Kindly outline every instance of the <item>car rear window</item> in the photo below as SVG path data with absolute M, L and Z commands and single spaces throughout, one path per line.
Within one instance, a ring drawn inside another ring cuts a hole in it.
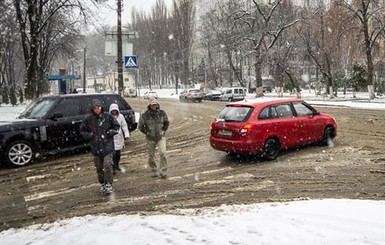
M 189 93 L 198 93 L 201 91 L 197 89 L 192 89 L 194 90 L 189 90 Z
M 251 107 L 241 106 L 233 106 L 229 105 L 231 106 L 226 106 L 220 113 L 217 118 L 218 119 L 219 119 L 230 122 L 242 122 L 247 120 L 252 110 L 252 108 Z

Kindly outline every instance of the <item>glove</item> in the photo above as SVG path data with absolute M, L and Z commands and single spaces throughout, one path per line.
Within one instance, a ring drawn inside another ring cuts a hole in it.
M 114 136 L 116 134 L 115 130 L 111 129 L 110 128 L 107 132 L 107 135 L 110 136 Z

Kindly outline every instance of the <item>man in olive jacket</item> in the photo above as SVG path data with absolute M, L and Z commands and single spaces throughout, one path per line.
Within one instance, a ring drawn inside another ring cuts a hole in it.
M 92 102 L 91 114 L 85 117 L 80 127 L 80 133 L 86 140 L 90 140 L 91 152 L 94 157 L 94 165 L 95 165 L 99 183 L 102 185 L 100 190 L 102 193 L 109 194 L 113 192 L 112 186 L 113 178 L 113 163 L 112 156 L 114 149 L 114 145 L 113 136 L 119 132 L 120 126 L 116 119 L 111 115 L 103 110 L 102 103 L 99 99 L 94 99 Z
M 165 133 L 168 129 L 169 125 L 169 121 L 167 115 L 165 111 L 160 109 L 160 106 L 156 99 L 150 99 L 147 109 L 140 117 L 139 122 L 139 129 L 142 133 L 146 135 L 146 139 L 148 152 L 149 156 L 148 162 L 149 166 L 153 172 L 154 176 L 159 176 L 162 178 L 167 178 L 167 170 L 166 147 L 166 142 Z M 155 161 L 155 154 L 156 146 L 158 147 L 160 158 L 159 170 Z

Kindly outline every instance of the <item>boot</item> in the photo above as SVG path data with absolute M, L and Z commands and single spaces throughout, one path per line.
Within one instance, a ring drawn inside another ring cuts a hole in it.
M 111 184 L 106 184 L 104 187 L 104 194 L 112 194 L 113 193 L 113 189 Z

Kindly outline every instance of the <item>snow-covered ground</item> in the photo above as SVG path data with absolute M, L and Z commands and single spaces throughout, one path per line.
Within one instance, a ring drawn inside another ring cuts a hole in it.
M 149 216 L 133 215 L 104 215 L 77 217 L 48 224 L 36 225 L 21 229 L 10 229 L 0 233 L 0 245 L 28 244 L 53 244 L 57 245 L 74 244 L 110 245 L 121 244 L 155 244 L 159 245 L 166 244 L 256 244 L 286 244 L 301 245 L 316 244 L 362 245 L 366 244 L 377 245 L 385 245 L 385 201 L 333 199 L 311 200 L 282 203 L 268 203 L 248 205 L 226 206 L 189 210 L 176 210 L 171 214 Z M 343 106 L 371 109 L 385 109 L 385 98 L 377 98 L 369 102 L 363 93 L 356 96 L 360 99 L 351 100 L 348 95 L 332 100 L 325 98 L 316 98 L 312 95 L 303 93 L 303 98 L 312 104 L 319 104 Z M 25 106 L 18 106 L 12 107 L 1 105 L 0 110 L 0 119 L 14 118 Z M 156 90 L 159 97 L 178 98 L 174 90 Z M 275 97 L 272 92 L 265 97 Z M 252 99 L 252 95 L 248 94 L 247 99 Z
M 102 245 L 127 244 L 141 245 L 146 244 L 162 245 L 171 244 L 183 245 L 194 244 L 204 245 L 265 244 L 277 245 L 282 244 L 302 245 L 335 244 L 342 245 L 363 244 L 383 245 L 385 241 L 385 218 L 384 209 L 385 201 L 343 200 L 329 200 L 314 200 L 285 203 L 277 203 L 231 206 L 223 206 L 215 208 L 207 208 L 199 210 L 181 210 L 175 215 L 156 215 L 152 216 L 126 215 L 111 216 L 105 215 L 78 217 L 49 224 L 31 226 L 25 229 L 11 229 L 0 233 L 0 244 L 4 245 L 27 244 L 45 244 L 49 245 L 82 244 Z

